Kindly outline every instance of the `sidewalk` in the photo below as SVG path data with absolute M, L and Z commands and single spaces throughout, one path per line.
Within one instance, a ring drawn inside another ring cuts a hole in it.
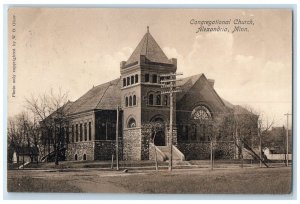
M 66 172 L 71 171 L 79 171 L 100 170 L 109 171 L 116 170 L 116 164 L 115 161 L 112 168 L 110 161 L 62 161 L 56 166 L 53 162 L 36 164 L 32 163 L 26 166 L 23 170 L 33 170 L 56 171 Z M 129 170 L 151 170 L 155 171 L 155 161 L 119 161 L 119 170 L 122 171 L 126 169 Z M 190 161 L 173 161 L 173 169 L 210 169 L 212 168 L 210 160 L 194 160 Z M 237 160 L 215 160 L 213 168 L 216 169 L 236 169 L 241 168 L 241 161 Z M 251 164 L 249 161 L 244 161 L 243 168 L 259 168 L 259 163 L 255 163 Z M 169 165 L 168 161 L 164 162 L 159 162 L 157 167 L 161 170 L 167 170 Z M 269 167 L 282 167 L 286 165 L 282 163 L 269 163 Z M 266 168 L 263 164 L 261 168 Z

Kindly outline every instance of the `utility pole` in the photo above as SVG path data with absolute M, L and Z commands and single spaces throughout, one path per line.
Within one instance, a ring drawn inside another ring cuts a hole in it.
M 288 130 L 289 120 L 288 120 L 290 115 L 293 115 L 288 113 L 287 113 L 283 115 L 287 116 L 287 120 L 286 131 L 286 166 L 288 166 Z
M 170 150 L 169 167 L 169 171 L 172 171 L 172 167 L 173 151 L 173 113 L 174 109 L 173 104 L 173 94 L 181 91 L 176 85 L 176 76 L 178 75 L 182 75 L 182 73 L 168 73 L 170 74 L 165 74 L 161 75 L 161 77 L 165 77 L 168 79 L 161 80 L 161 84 L 162 82 L 161 88 L 166 88 L 166 90 L 161 92 L 161 94 L 169 94 L 170 96 L 170 116 L 169 135 L 169 142 Z
M 119 106 L 117 106 L 117 115 L 116 130 L 116 169 L 119 170 Z
M 260 165 L 260 169 L 262 166 L 262 161 L 261 163 L 262 157 L 262 145 L 261 130 L 261 120 L 258 120 L 258 129 L 259 143 L 259 151 L 260 163 L 259 167 Z

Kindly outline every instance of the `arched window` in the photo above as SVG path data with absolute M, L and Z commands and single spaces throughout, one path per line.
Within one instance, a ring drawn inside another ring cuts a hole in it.
M 164 95 L 164 102 L 163 102 L 166 107 L 168 104 L 168 95 Z
M 130 85 L 130 77 L 127 77 L 127 86 Z
M 78 157 L 76 153 L 75 156 L 75 160 L 78 160 Z
M 153 105 L 153 94 L 150 94 L 148 99 L 150 99 L 148 101 L 149 105 Z
M 131 128 L 137 127 L 136 126 L 136 122 L 134 118 L 130 118 L 130 120 L 128 122 L 128 126 L 126 127 Z
M 138 83 L 139 78 L 138 80 L 138 74 L 136 74 L 135 77 L 135 83 Z
M 212 119 L 212 115 L 208 108 L 202 105 L 200 105 L 193 109 L 192 114 L 191 112 L 191 117 L 195 124 L 192 125 L 191 140 L 196 140 L 196 138 L 200 141 L 209 141 L 210 139 L 210 135 L 212 134 L 212 130 L 209 126 L 211 125 Z M 196 130 L 194 129 L 195 127 L 196 129 Z
M 145 74 L 145 82 L 149 82 L 150 80 L 149 74 Z
M 132 96 L 130 96 L 129 99 L 129 106 L 132 106 Z
M 83 155 L 83 160 L 86 160 L 86 154 Z
M 128 107 L 128 97 L 126 97 L 125 102 L 125 106 Z
M 209 110 L 205 106 L 201 105 L 202 106 L 196 106 L 198 107 L 194 108 L 191 115 L 192 119 L 197 120 L 209 120 L 213 117 L 212 116 Z
M 131 76 L 131 84 L 134 84 L 134 76 Z
M 161 105 L 161 95 L 159 93 L 156 97 L 156 105 Z
M 123 78 L 123 87 L 127 86 L 126 85 L 126 78 Z
M 152 76 L 152 83 L 157 83 L 157 76 L 158 75 L 154 74 Z
M 133 106 L 137 105 L 136 104 L 136 95 L 134 95 L 133 98 Z

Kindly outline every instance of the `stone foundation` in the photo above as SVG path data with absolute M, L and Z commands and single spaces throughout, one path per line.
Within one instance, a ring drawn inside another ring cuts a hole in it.
M 89 142 L 85 142 L 71 143 L 67 145 L 66 154 L 66 160 L 70 161 L 71 160 L 75 160 L 75 155 L 77 155 L 77 160 L 84 160 L 84 155 L 86 155 L 86 160 L 94 160 L 94 142 L 92 141 L 87 141 Z
M 112 159 L 112 155 L 114 154 L 114 158 L 116 158 L 115 155 L 116 142 L 113 140 L 108 140 L 106 141 L 95 141 L 94 148 L 94 160 L 110 160 Z M 121 158 L 122 152 L 119 147 L 119 159 Z
M 149 145 L 151 138 L 151 131 L 148 129 L 143 128 L 141 131 L 141 136 L 142 134 L 141 141 L 141 160 L 149 160 L 150 148 L 151 150 L 150 143 Z
M 141 128 L 131 128 L 129 129 L 125 129 L 123 132 L 123 159 L 126 160 L 140 160 L 142 159 L 141 154 L 142 147 L 141 138 Z
M 180 142 L 177 147 L 185 156 L 186 160 L 193 160 L 210 159 L 210 142 L 206 142 L 188 143 L 184 143 Z M 235 153 L 235 147 L 233 142 L 218 142 L 215 146 L 215 159 L 234 159 Z

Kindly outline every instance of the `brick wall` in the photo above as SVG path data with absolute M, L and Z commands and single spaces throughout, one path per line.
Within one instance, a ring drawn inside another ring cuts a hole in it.
M 185 156 L 186 160 L 206 159 L 210 159 L 210 142 L 200 142 L 196 143 L 178 143 L 178 148 Z M 235 150 L 234 143 L 232 142 L 218 142 L 215 146 L 215 159 L 232 159 L 234 158 Z
M 68 144 L 68 146 L 66 152 L 66 160 L 75 160 L 75 156 L 77 153 L 77 160 L 83 160 L 83 157 L 85 153 L 86 155 L 86 160 L 94 160 L 94 143 L 93 141 L 90 141 L 86 142 L 81 142 Z
M 123 130 L 123 159 L 126 160 L 140 160 L 142 159 L 141 154 L 141 148 L 142 150 L 141 143 L 141 128 L 131 128 Z

